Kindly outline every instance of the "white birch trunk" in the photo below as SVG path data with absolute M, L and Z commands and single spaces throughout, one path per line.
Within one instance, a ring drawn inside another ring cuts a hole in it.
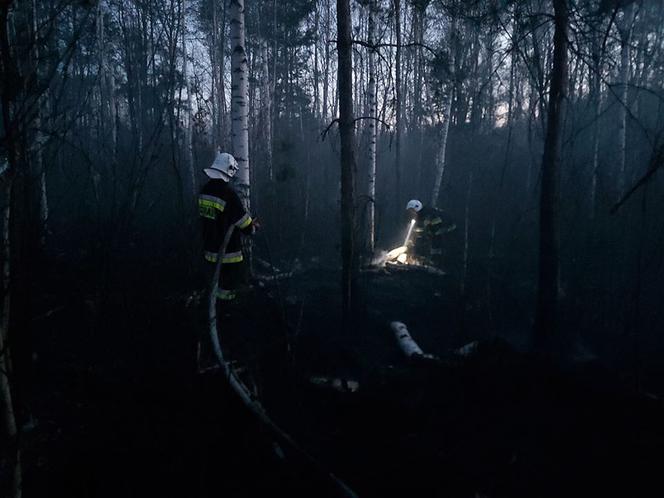
M 218 2 L 213 2 L 212 9 L 211 40 L 210 54 L 211 72 L 211 101 L 212 123 L 211 145 L 214 150 L 220 147 L 219 136 L 220 136 L 219 129 L 220 126 L 218 109 L 221 104 L 218 97 L 218 88 L 219 84 L 218 77 L 220 73 L 218 65 L 218 21 L 217 6 Z
M 368 251 L 373 255 L 375 248 L 375 234 L 376 230 L 375 221 L 376 175 L 377 121 L 377 100 L 376 96 L 377 92 L 375 51 L 369 48 L 369 62 L 368 102 L 369 112 L 368 129 L 369 133 L 368 144 L 368 200 L 367 213 L 368 235 Z M 369 5 L 368 36 L 368 42 L 370 45 L 374 43 L 375 19 L 375 0 L 372 0 Z
M 436 174 L 431 201 L 432 206 L 437 206 L 445 170 L 446 162 L 446 153 L 447 141 L 451 117 L 452 89 L 450 89 L 450 93 L 447 98 L 445 105 L 443 122 L 441 128 L 438 150 L 436 156 Z
M 436 159 L 436 174 L 431 201 L 432 206 L 437 206 L 439 198 L 446 165 L 446 154 L 447 142 L 450 124 L 454 90 L 455 85 L 450 85 L 449 91 L 443 109 L 443 122 L 441 127 L 441 131 Z M 448 44 L 450 55 L 450 66 L 452 73 L 453 80 L 455 76 L 455 50 L 454 43 L 456 27 L 456 19 L 453 19 L 450 30 Z
M 390 325 L 399 346 L 402 351 L 407 358 L 411 358 L 415 356 L 425 356 L 423 351 L 411 336 L 406 325 L 402 322 L 394 321 Z
M 250 208 L 250 175 L 248 133 L 248 63 L 245 44 L 244 0 L 232 0 L 230 4 L 230 11 L 232 94 L 232 104 L 231 108 L 232 118 L 232 146 L 233 154 L 238 163 L 239 169 L 237 175 L 239 194 L 246 208 Z

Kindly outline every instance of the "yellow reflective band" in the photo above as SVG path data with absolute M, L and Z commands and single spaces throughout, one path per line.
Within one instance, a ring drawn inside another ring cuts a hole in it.
M 231 300 L 235 299 L 236 295 L 235 291 L 233 290 L 217 289 L 216 295 L 217 299 L 224 300 Z
M 224 200 L 214 196 L 204 194 L 200 194 L 198 202 L 200 215 L 204 217 L 213 219 L 217 216 L 215 210 L 218 210 L 219 212 L 223 212 L 226 204 Z
M 229 253 L 225 254 L 222 260 L 222 263 L 226 264 L 233 263 L 238 263 L 243 261 L 243 255 L 241 251 L 236 251 L 238 252 Z
M 218 258 L 218 254 L 210 251 L 206 251 L 205 254 L 205 260 L 209 262 L 216 263 Z
M 235 223 L 235 224 L 238 228 L 243 229 L 247 227 L 252 223 L 252 219 L 250 215 L 247 213 L 239 220 Z
M 202 217 L 214 220 L 215 218 L 216 220 L 216 212 L 214 208 L 207 206 L 199 205 L 199 215 Z
M 442 223 L 442 219 L 440 217 L 436 217 L 432 219 L 430 223 L 432 225 L 434 225 Z

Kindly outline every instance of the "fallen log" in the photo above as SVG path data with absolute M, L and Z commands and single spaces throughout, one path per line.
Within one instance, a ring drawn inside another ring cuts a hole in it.
M 393 321 L 390 325 L 399 346 L 402 351 L 407 358 L 410 358 L 414 356 L 425 356 L 423 351 L 411 336 L 406 325 L 402 322 L 397 321 Z
M 390 325 L 399 346 L 408 360 L 421 360 L 432 361 L 437 363 L 441 361 L 437 356 L 424 353 L 420 347 L 410 334 L 407 327 L 403 322 L 393 321 Z

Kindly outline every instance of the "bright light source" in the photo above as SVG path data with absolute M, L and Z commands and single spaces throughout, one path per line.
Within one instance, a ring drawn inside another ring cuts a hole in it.
M 406 253 L 402 253 L 397 257 L 397 261 L 402 264 L 406 264 L 407 260 L 407 255 Z
M 406 237 L 404 241 L 403 247 L 404 246 L 408 246 L 408 243 L 412 233 L 416 220 L 414 219 L 413 218 L 410 222 Z

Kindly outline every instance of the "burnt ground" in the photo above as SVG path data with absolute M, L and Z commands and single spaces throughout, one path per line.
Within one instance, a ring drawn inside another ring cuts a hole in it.
M 196 331 L 201 325 L 201 309 L 185 305 L 188 294 L 177 288 L 177 283 L 163 274 L 161 268 L 140 261 L 114 273 L 109 291 L 102 298 L 89 269 L 56 261 L 37 288 L 31 331 L 35 359 L 20 392 L 23 418 L 24 497 L 186 496 L 197 497 L 222 496 L 244 497 L 278 493 L 288 496 L 326 496 L 328 486 L 304 464 L 284 461 L 274 449 L 272 437 L 255 420 L 218 373 L 197 374 L 195 361 Z
M 664 492 L 659 470 L 664 462 L 664 436 L 662 400 L 635 394 L 621 373 L 588 354 L 561 365 L 514 349 L 528 333 L 528 320 L 508 322 L 511 336 L 487 329 L 487 319 L 461 297 L 454 277 L 433 275 L 415 268 L 408 270 L 373 271 L 362 274 L 363 311 L 356 330 L 343 334 L 339 321 L 338 272 L 317 270 L 302 273 L 280 284 L 279 294 L 284 296 L 295 350 L 293 363 L 301 388 L 289 403 L 264 395 L 269 411 L 363 496 L 560 496 L 601 495 L 650 496 Z M 439 357 L 440 361 L 405 361 L 388 326 L 393 319 L 405 322 L 424 351 Z M 311 375 L 358 380 L 360 389 L 353 393 L 315 387 L 306 381 Z M 471 358 L 461 359 L 451 351 L 473 340 L 480 340 L 480 350 Z M 517 317 L 521 303 L 502 301 L 512 308 L 504 315 Z
M 664 462 L 664 432 L 662 402 L 632 392 L 615 372 L 598 362 L 574 363 L 561 368 L 519 352 L 486 326 L 486 317 L 460 298 L 455 280 L 418 271 L 365 272 L 362 279 L 363 307 L 356 331 L 342 331 L 339 323 L 338 272 L 316 269 L 265 285 L 234 312 L 234 319 L 221 328 L 221 342 L 234 360 L 245 367 L 243 377 L 258 391 L 271 416 L 313 455 L 363 496 L 559 496 L 598 495 L 651 496 L 661 494 L 660 471 Z M 25 496 L 264 496 L 267 492 L 293 496 L 335 496 L 334 490 L 318 470 L 283 447 L 287 459 L 281 459 L 268 430 L 258 424 L 218 374 L 195 374 L 195 331 L 203 328 L 201 307 L 189 306 L 176 278 L 165 279 L 161 269 L 140 262 L 115 275 L 115 284 L 100 298 L 84 270 L 59 266 L 41 285 L 32 323 L 36 358 L 24 395 L 37 424 L 22 436 L 26 466 Z M 391 320 L 402 320 L 425 351 L 440 356 L 441 362 L 407 362 L 402 358 L 388 325 Z M 361 388 L 353 393 L 313 387 L 307 380 L 313 375 L 357 380 Z M 476 338 L 483 342 L 478 354 L 464 361 L 449 352 Z M 517 344 L 528 323 L 503 323 L 504 329 L 517 330 L 510 343 Z

